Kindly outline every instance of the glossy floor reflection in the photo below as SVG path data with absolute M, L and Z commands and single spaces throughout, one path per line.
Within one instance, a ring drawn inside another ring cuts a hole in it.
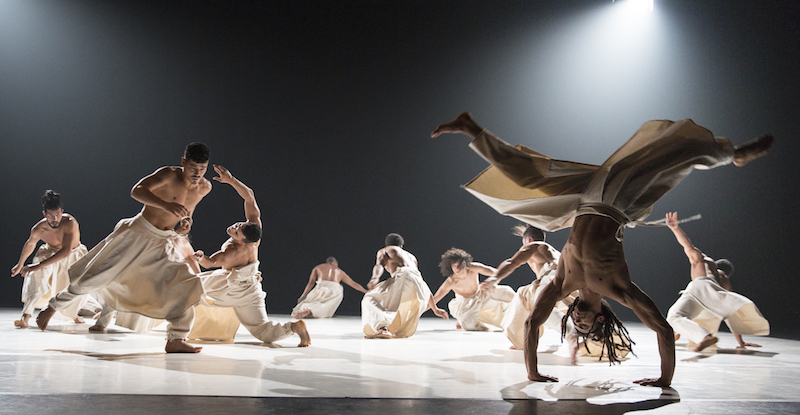
M 677 366 L 672 388 L 663 389 L 637 386 L 631 381 L 660 374 L 655 334 L 637 322 L 628 324 L 637 356 L 613 367 L 590 358 L 581 358 L 576 366 L 570 364 L 556 332 L 545 331 L 539 354 L 541 372 L 559 377 L 560 383 L 534 383 L 526 381 L 522 352 L 507 349 L 510 344 L 501 332 L 484 333 L 455 331 L 455 322 L 424 317 L 416 334 L 410 339 L 364 340 L 359 317 L 306 320 L 312 337 L 311 348 L 297 348 L 297 336 L 271 345 L 262 345 L 241 327 L 233 344 L 203 343 L 204 350 L 198 355 L 166 355 L 163 325 L 150 334 L 136 334 L 113 325 L 107 334 L 88 334 L 88 325 L 54 321 L 47 331 L 13 328 L 18 310 L 0 310 L 0 365 L 0 413 L 106 413 L 106 406 L 119 414 L 181 412 L 203 407 L 200 413 L 282 413 L 297 411 L 308 413 L 357 413 L 387 410 L 391 413 L 573 413 L 620 414 L 641 411 L 658 414 L 716 413 L 800 413 L 800 342 L 775 338 L 746 338 L 764 346 L 760 349 L 738 350 L 732 335 L 721 332 L 719 346 L 700 353 L 686 351 L 685 342 L 678 341 Z M 275 316 L 274 320 L 286 322 L 289 316 Z

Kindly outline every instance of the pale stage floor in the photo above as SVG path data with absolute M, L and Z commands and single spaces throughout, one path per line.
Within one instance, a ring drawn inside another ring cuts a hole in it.
M 306 320 L 313 341 L 310 348 L 298 348 L 296 335 L 272 345 L 261 344 L 241 327 L 233 344 L 205 344 L 200 355 L 165 354 L 163 325 L 149 334 L 137 334 L 113 325 L 107 334 L 88 334 L 88 325 L 54 321 L 45 333 L 37 329 L 15 329 L 12 323 L 20 311 L 3 308 L 0 312 L 1 354 L 0 413 L 71 414 L 112 413 L 116 414 L 199 413 L 397 413 L 480 414 L 484 413 L 619 414 L 639 412 L 651 414 L 717 414 L 800 413 L 800 342 L 770 337 L 745 338 L 763 345 L 760 349 L 738 350 L 731 334 L 721 332 L 719 345 L 701 353 L 687 351 L 685 341 L 677 341 L 677 367 L 671 389 L 637 386 L 631 381 L 658 375 L 660 370 L 655 334 L 639 323 L 627 323 L 638 355 L 614 366 L 586 357 L 571 365 L 557 333 L 546 330 L 539 349 L 540 372 L 559 377 L 559 383 L 528 383 L 521 351 L 509 350 L 509 343 L 502 332 L 467 332 L 455 329 L 455 322 L 431 317 L 423 318 L 415 335 L 408 339 L 364 340 L 359 317 Z M 287 315 L 273 315 L 276 322 L 290 321 Z

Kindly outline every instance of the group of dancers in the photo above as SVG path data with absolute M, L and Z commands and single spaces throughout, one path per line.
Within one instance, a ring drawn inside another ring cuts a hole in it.
M 144 206 L 137 216 L 121 220 L 110 235 L 89 251 L 81 244 L 77 219 L 64 212 L 59 195 L 49 190 L 43 198 L 43 219 L 34 226 L 11 275 L 25 275 L 23 317 L 14 324 L 24 329 L 41 298 L 50 298 L 35 320 L 43 331 L 57 312 L 80 323 L 79 310 L 102 311 L 91 331 L 105 331 L 114 312 L 168 320 L 166 352 L 199 352 L 201 347 L 186 343 L 198 305 L 232 308 L 238 321 L 259 340 L 269 343 L 298 334 L 301 348 L 311 344 L 303 317 L 330 318 L 343 299 L 341 281 L 364 293 L 361 303 L 363 332 L 368 339 L 408 338 L 415 333 L 421 315 L 429 309 L 446 320 L 450 315 L 436 304 L 452 290 L 456 293 L 448 308 L 462 330 L 487 331 L 491 325 L 502 329 L 515 349 L 522 349 L 530 381 L 558 381 L 553 377 L 539 373 L 536 353 L 543 326 L 559 331 L 569 346 L 572 362 L 579 352 L 617 362 L 631 351 L 632 340 L 603 297 L 609 298 L 633 310 L 643 323 L 657 333 L 661 366 L 660 377 L 637 380 L 640 385 L 669 386 L 675 369 L 675 339 L 685 335 L 697 352 L 717 342 L 716 331 L 724 319 L 741 347 L 759 346 L 742 340 L 741 335 L 767 335 L 770 327 L 751 300 L 732 291 L 733 265 L 727 260 L 714 261 L 694 246 L 680 227 L 676 212 L 660 222 L 671 229 L 690 261 L 691 281 L 664 318 L 652 300 L 631 281 L 622 246 L 624 227 L 643 223 L 655 202 L 696 168 L 707 169 L 732 163 L 740 167 L 767 153 L 775 140 L 768 134 L 738 147 L 690 121 L 648 121 L 601 166 L 556 160 L 522 146 L 511 146 L 477 124 L 466 112 L 432 132 L 432 136 L 456 132 L 472 138 L 471 147 L 492 165 L 464 187 L 500 213 L 525 222 L 515 230 L 522 239 L 522 248 L 496 268 L 476 262 L 469 253 L 454 247 L 443 254 L 439 267 L 445 279 L 434 295 L 420 273 L 415 256 L 406 250 L 401 235 L 390 233 L 379 251 L 366 289 L 351 279 L 333 257 L 315 267 L 292 315 L 296 320 L 282 325 L 268 320 L 258 261 L 262 224 L 254 192 L 224 167 L 214 164 L 215 181 L 232 186 L 244 202 L 245 220 L 227 227 L 228 240 L 211 256 L 194 250 L 187 238 L 194 209 L 212 187 L 205 177 L 210 151 L 201 142 L 188 145 L 179 166 L 165 166 L 137 182 L 130 195 Z M 498 283 L 523 264 L 528 264 L 537 279 L 516 290 Z M 560 252 L 545 241 L 545 232 L 571 227 L 568 241 Z M 24 265 L 39 241 L 43 241 L 31 264 Z

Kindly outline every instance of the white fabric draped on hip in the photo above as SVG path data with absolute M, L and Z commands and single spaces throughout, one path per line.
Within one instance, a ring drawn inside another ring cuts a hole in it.
M 44 308 L 49 300 L 69 285 L 69 279 L 68 268 L 88 252 L 84 245 L 80 244 L 79 246 L 71 250 L 68 256 L 56 262 L 41 268 L 29 274 L 24 279 L 22 294 L 22 300 L 25 304 L 23 314 L 33 315 L 35 308 Z M 55 255 L 59 250 L 43 243 L 38 249 L 31 264 L 38 264 Z M 81 296 L 80 298 L 59 312 L 69 319 L 74 319 L 88 298 Z
M 469 145 L 492 165 L 464 186 L 468 191 L 499 212 L 548 231 L 553 231 L 572 226 L 578 207 L 582 204 L 602 204 L 611 206 L 623 213 L 631 221 L 642 220 L 650 213 L 653 204 L 665 193 L 686 177 L 694 168 L 707 169 L 730 163 L 733 158 L 733 147 L 728 140 L 716 140 L 712 133 L 687 119 L 675 122 L 666 120 L 648 121 L 631 138 L 600 166 L 552 159 L 545 155 L 521 146 L 511 146 L 484 129 Z
M 542 275 L 533 282 L 518 289 L 507 310 L 501 324 L 507 337 L 518 350 L 523 350 L 525 335 L 525 322 L 532 312 L 534 304 L 540 293 L 540 288 L 549 283 L 556 276 L 557 264 L 544 264 L 538 273 Z M 558 302 L 543 325 L 539 327 L 538 336 L 543 336 L 543 326 L 561 333 L 561 322 L 573 297 L 568 297 Z
M 109 306 L 118 311 L 134 312 L 153 318 L 174 319 L 183 316 L 187 309 L 199 302 L 202 289 L 201 281 L 191 273 L 186 263 L 175 250 L 174 244 L 175 232 L 158 229 L 140 215 L 121 220 L 116 226 L 114 231 L 69 269 L 70 284 L 66 291 L 61 293 L 49 303 L 56 309 L 62 308 L 75 296 L 98 291 Z
M 343 299 L 343 288 L 340 283 L 333 281 L 317 280 L 315 286 L 308 294 L 305 299 L 295 306 L 292 312 L 292 316 L 304 310 L 308 310 L 314 318 L 328 318 L 333 316 Z
M 238 319 L 253 336 L 265 343 L 269 343 L 289 337 L 293 334 L 290 323 L 280 324 L 269 321 L 267 316 L 265 300 L 266 295 L 261 286 L 261 274 L 259 270 L 260 261 L 256 261 L 241 267 L 237 267 L 230 270 L 220 269 L 204 272 L 198 275 L 202 280 L 205 291 L 204 302 L 209 305 L 223 307 L 232 307 Z M 202 333 L 197 335 L 202 337 Z
M 716 335 L 720 322 L 724 320 L 732 332 L 743 335 L 768 335 L 770 330 L 769 324 L 752 301 L 746 297 L 737 293 L 726 290 L 711 277 L 700 277 L 690 282 L 677 301 L 668 311 L 667 318 L 673 329 L 693 342 L 698 344 L 707 334 Z
M 469 331 L 486 331 L 490 329 L 485 324 L 497 327 L 500 327 L 506 310 L 514 297 L 515 293 L 511 287 L 503 285 L 497 285 L 494 291 L 490 293 L 479 289 L 470 297 L 465 297 L 458 294 L 448 303 L 448 307 L 452 315 L 456 318 L 463 329 Z
M 365 335 L 371 335 L 382 329 L 386 329 L 396 337 L 409 337 L 415 333 L 421 315 L 426 309 L 431 293 L 419 270 L 413 267 L 399 267 L 390 278 L 380 283 L 366 294 L 362 301 L 362 323 Z

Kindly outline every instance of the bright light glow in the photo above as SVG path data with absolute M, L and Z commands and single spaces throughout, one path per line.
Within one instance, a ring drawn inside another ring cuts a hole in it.
M 634 16 L 641 13 L 652 12 L 654 8 L 654 0 L 624 0 L 619 3 L 623 4 L 627 12 Z M 616 2 L 616 0 L 612 0 L 612 4 Z

